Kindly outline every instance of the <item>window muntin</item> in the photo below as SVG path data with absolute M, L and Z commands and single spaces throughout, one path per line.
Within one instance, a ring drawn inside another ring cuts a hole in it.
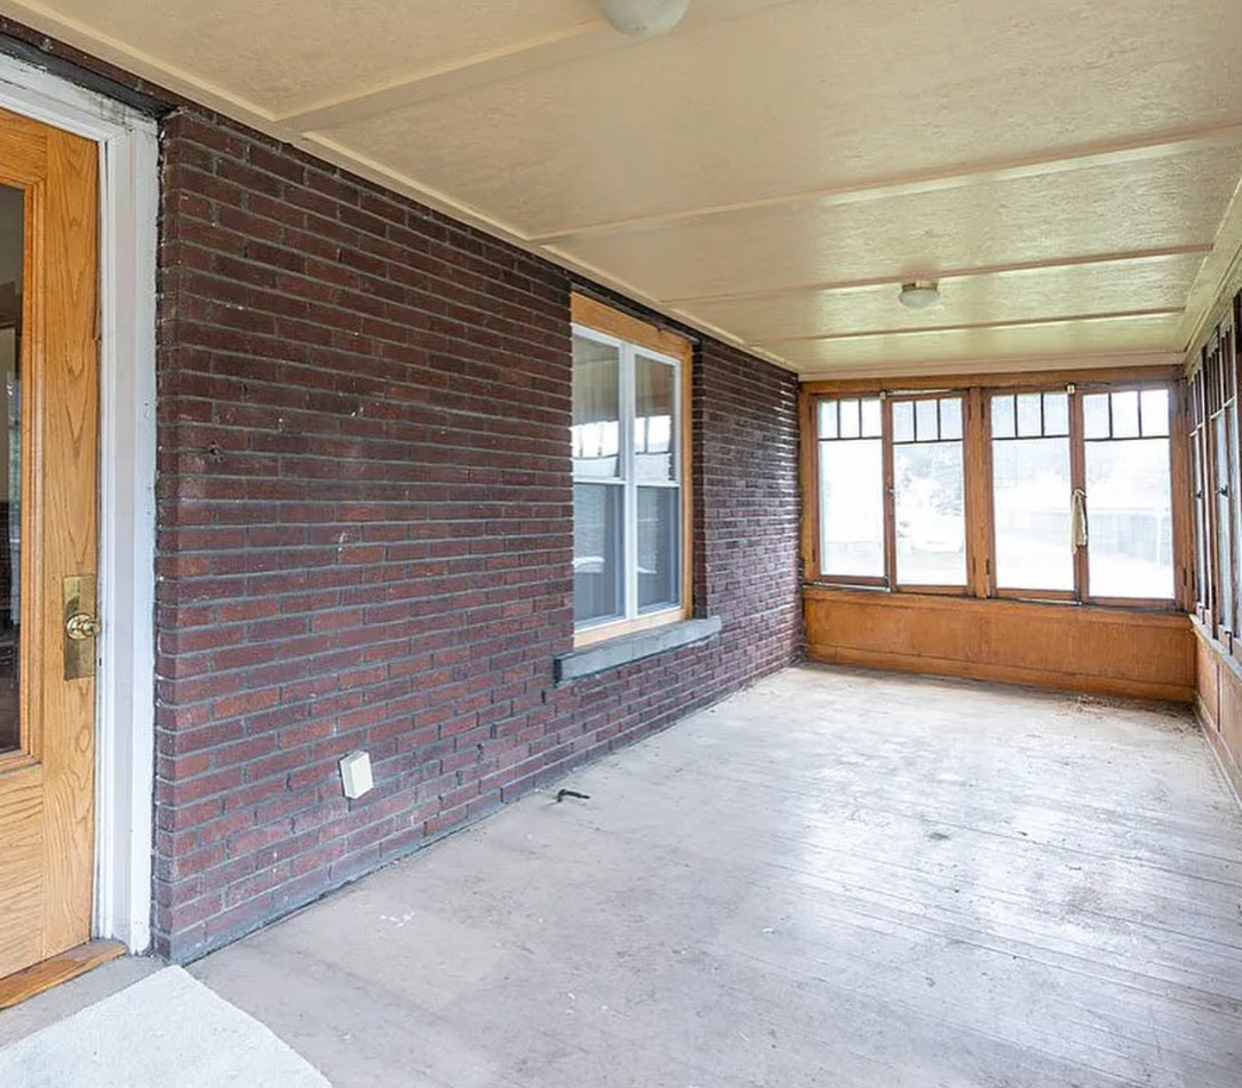
M 1068 392 L 1063 391 L 992 395 L 990 404 L 993 524 L 995 584 L 999 591 L 1072 593 L 1076 586 L 1072 536 L 1072 478 Z
M 884 579 L 886 566 L 885 549 L 884 476 L 881 400 L 872 398 L 819 401 L 817 416 L 818 434 L 820 534 L 820 566 L 825 575 L 842 579 Z
M 682 506 L 681 361 L 588 328 L 573 327 L 573 420 L 571 431 L 574 478 L 574 608 L 576 628 L 584 630 L 682 608 L 683 539 Z
M 1088 517 L 1088 585 L 1091 598 L 1170 600 L 1175 596 L 1168 390 L 1162 389 L 1086 393 L 1083 397 L 1084 460 Z
M 902 586 L 966 587 L 967 577 L 962 397 L 954 396 L 892 401 L 894 523 L 896 580 Z

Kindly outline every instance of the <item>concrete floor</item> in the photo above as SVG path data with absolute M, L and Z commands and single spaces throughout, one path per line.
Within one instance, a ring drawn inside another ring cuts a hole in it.
M 1238 1088 L 1242 1083 L 1242 817 L 1192 720 L 1178 711 L 976 685 L 803 667 L 790 670 L 566 781 L 592 798 L 560 804 L 538 793 L 493 818 L 194 965 L 196 976 L 269 1026 L 341 1088 L 536 1086 L 931 1088 L 1130 1085 Z M 131 961 L 114 964 L 77 983 L 106 989 Z M 39 1001 L 73 1001 L 67 986 Z M 45 1012 L 26 1006 L 27 1031 Z

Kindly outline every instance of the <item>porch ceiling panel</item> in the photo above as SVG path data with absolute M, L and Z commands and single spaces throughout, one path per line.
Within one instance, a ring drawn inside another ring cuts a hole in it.
M 1032 262 L 1054 265 L 1093 256 L 1210 246 L 1242 169 L 1241 144 L 1134 162 L 1116 163 L 842 203 L 829 198 L 654 224 L 639 228 L 569 237 L 555 245 L 575 260 L 607 269 L 689 309 L 694 298 L 879 279 L 889 282 L 890 317 L 906 312 L 897 304 L 895 284 L 906 278 Z
M 1 11 L 331 160 L 438 206 L 807 374 L 957 361 L 1037 366 L 1046 355 L 1184 351 L 1242 240 L 1242 49 L 1242 6 L 1235 0 L 1186 0 L 1173 16 L 1166 1 L 1012 0 L 694 0 L 684 24 L 667 37 L 643 41 L 615 34 L 588 0 L 220 0 L 0 0 Z M 913 316 L 896 303 L 899 283 L 911 277 L 943 277 L 941 305 Z M 944 331 L 911 335 L 907 330 L 928 324 Z
M 1180 313 L 1203 257 L 1201 252 L 1149 255 L 1045 268 L 1014 268 L 960 273 L 941 281 L 945 299 L 940 306 L 920 311 L 893 307 L 892 284 L 850 286 L 695 300 L 684 307 L 708 323 L 730 327 L 747 340 L 772 344 L 783 340 L 850 335 L 869 332 L 1032 320 L 1049 317 L 1073 318 L 1087 312 L 1110 314 L 1158 310 Z M 1097 309 L 1084 312 L 1084 304 Z

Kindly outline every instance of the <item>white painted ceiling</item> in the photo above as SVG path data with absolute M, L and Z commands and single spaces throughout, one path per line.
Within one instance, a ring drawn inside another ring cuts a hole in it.
M 612 31 L 589 0 L 0 0 L 0 11 L 331 160 L 448 210 L 810 376 L 1172 361 L 1184 351 L 1242 243 L 1242 4 L 1237 0 L 777 0 L 694 0 L 684 24 L 666 38 L 634 41 Z M 926 311 L 907 311 L 896 302 L 899 283 L 913 277 L 940 279 L 942 303 Z

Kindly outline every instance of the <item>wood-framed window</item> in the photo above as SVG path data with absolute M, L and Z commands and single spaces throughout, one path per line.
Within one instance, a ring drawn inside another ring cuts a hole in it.
M 1236 296 L 1222 320 L 1212 330 L 1199 354 L 1198 366 L 1187 381 L 1190 480 L 1193 503 L 1195 614 L 1210 634 L 1235 656 L 1242 659 L 1242 580 L 1239 567 L 1242 562 L 1242 511 L 1238 389 L 1239 383 L 1238 330 L 1242 296 Z
M 691 608 L 691 556 L 690 385 L 692 346 L 688 340 L 576 293 L 572 299 L 573 384 L 572 457 L 573 469 L 575 646 L 583 645 L 688 618 Z
M 1000 378 L 994 385 L 971 381 L 935 388 L 898 390 L 823 383 L 808 388 L 803 427 L 813 452 L 804 456 L 805 500 L 804 565 L 810 582 L 912 593 L 992 597 L 1170 610 L 1180 602 L 1181 562 L 1173 486 L 1180 450 L 1175 442 L 1176 378 L 1164 371 L 1147 381 L 1097 375 Z

